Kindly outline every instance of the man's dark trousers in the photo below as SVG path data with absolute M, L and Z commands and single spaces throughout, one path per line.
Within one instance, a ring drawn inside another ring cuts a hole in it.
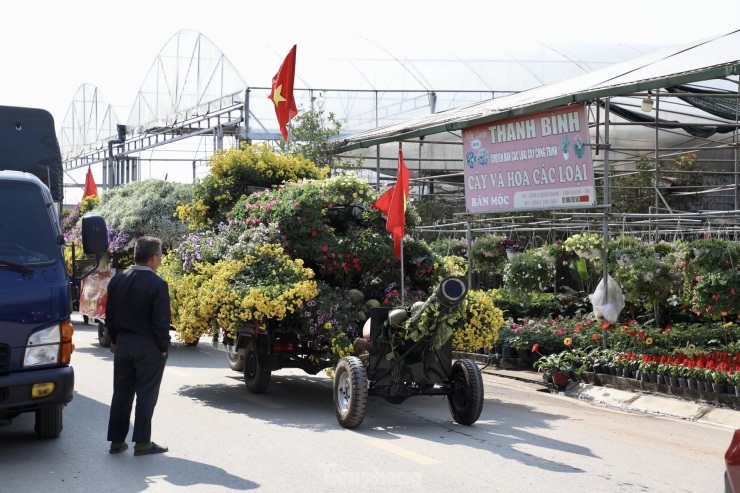
M 111 407 L 107 440 L 113 442 L 124 442 L 128 433 L 134 397 L 136 396 L 136 409 L 132 441 L 138 443 L 147 443 L 151 441 L 151 422 L 158 395 L 167 357 L 162 355 L 155 339 L 125 332 L 118 334 L 116 348 L 114 355 L 114 391 Z

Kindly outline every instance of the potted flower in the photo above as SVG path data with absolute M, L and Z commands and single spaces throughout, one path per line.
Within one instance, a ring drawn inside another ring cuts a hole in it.
M 570 142 L 567 135 L 561 138 L 561 140 L 560 147 L 563 152 L 563 156 L 564 160 L 568 160 L 569 158 L 569 154 Z
M 564 387 L 571 378 L 576 378 L 580 372 L 574 365 L 578 362 L 575 361 L 574 354 L 570 351 L 562 351 L 564 352 L 555 353 L 542 357 L 533 363 L 533 367 L 539 371 L 543 372 L 543 379 L 547 381 L 551 378 L 553 383 L 560 388 Z
M 736 371 L 728 375 L 728 385 L 734 386 L 734 394 L 740 397 L 740 372 Z
M 538 291 L 545 292 L 552 291 L 553 287 L 555 271 L 554 265 L 550 263 L 542 249 L 533 249 L 525 252 L 513 259 L 505 266 L 503 277 L 506 287 L 515 291 L 526 292 L 531 292 Z
M 600 235 L 593 233 L 573 234 L 562 243 L 566 251 L 574 252 L 580 257 L 588 259 L 596 259 L 600 257 L 604 246 L 603 237 Z
M 505 254 L 509 260 L 511 260 L 520 254 L 525 251 L 525 244 L 517 239 L 510 238 L 506 238 L 498 244 L 498 249 L 501 255 Z
M 717 369 L 712 371 L 712 388 L 715 393 L 725 393 L 728 379 L 728 374 L 727 370 L 718 368 L 723 364 L 719 364 Z

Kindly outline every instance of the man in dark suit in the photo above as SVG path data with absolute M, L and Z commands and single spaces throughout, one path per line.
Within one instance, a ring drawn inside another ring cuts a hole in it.
M 107 438 L 111 443 L 110 453 L 120 453 L 128 448 L 126 441 L 134 398 L 136 402 L 134 429 L 132 438 L 135 443 L 134 456 L 164 453 L 169 449 L 151 441 L 151 423 L 167 358 L 170 341 L 169 331 L 171 314 L 168 284 L 155 273 L 162 261 L 161 239 L 145 236 L 138 239 L 134 251 L 134 265 L 116 274 L 109 283 L 105 322 L 112 342 L 110 349 L 114 354 L 114 390 L 111 404 Z

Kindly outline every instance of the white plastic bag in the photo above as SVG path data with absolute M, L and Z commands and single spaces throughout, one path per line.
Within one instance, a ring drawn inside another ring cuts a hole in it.
M 616 322 L 620 313 L 623 309 L 625 305 L 625 299 L 621 288 L 615 280 L 609 275 L 607 275 L 608 289 L 606 288 L 603 277 L 597 286 L 593 294 L 588 296 L 593 306 L 593 312 L 597 318 L 602 318 L 612 324 Z

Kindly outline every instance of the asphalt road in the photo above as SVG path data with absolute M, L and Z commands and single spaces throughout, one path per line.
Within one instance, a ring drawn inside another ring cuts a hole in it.
M 169 454 L 135 458 L 131 452 L 110 456 L 105 439 L 112 381 L 112 354 L 97 345 L 95 326 L 76 323 L 74 363 L 76 375 L 76 396 L 65 412 L 63 433 L 57 440 L 41 441 L 33 433 L 33 415 L 23 415 L 0 430 L 0 492 L 167 492 L 174 491 L 213 492 L 257 490 L 269 492 L 399 491 L 408 492 L 530 491 L 545 492 L 715 492 L 723 490 L 724 454 L 734 431 L 728 428 L 608 408 L 543 391 L 541 386 L 485 374 L 486 400 L 481 418 L 473 427 L 454 424 L 443 397 L 414 397 L 397 406 L 372 396 L 363 424 L 354 431 L 339 427 L 333 411 L 331 381 L 324 375 L 311 376 L 295 369 L 275 372 L 267 394 L 250 395 L 237 373 L 228 369 L 224 354 L 210 347 L 205 337 L 197 347 L 172 347 L 154 420 L 154 441 L 171 446 Z

